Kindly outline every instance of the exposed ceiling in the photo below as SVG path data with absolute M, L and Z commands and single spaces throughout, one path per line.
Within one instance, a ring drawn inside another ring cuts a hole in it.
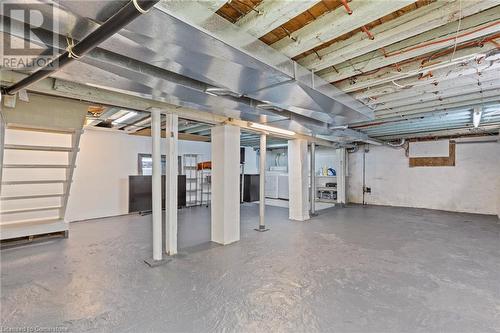
M 218 14 L 244 29 L 267 44 L 283 53 L 374 110 L 376 120 L 348 124 L 350 128 L 362 131 L 371 137 L 387 140 L 405 137 L 446 136 L 497 132 L 500 125 L 500 63 L 499 59 L 500 37 L 500 1 L 430 0 L 406 1 L 344 1 L 338 0 L 298 1 L 292 5 L 286 1 L 251 1 L 237 0 L 225 5 L 218 10 Z M 472 113 L 475 105 L 484 106 L 479 128 L 474 128 Z
M 403 138 L 448 136 L 499 132 L 500 122 L 500 0 L 417 0 L 382 1 L 306 0 L 297 1 L 263 0 L 162 1 L 149 13 L 138 19 L 94 51 L 57 74 L 56 78 L 147 97 L 199 110 L 272 125 L 341 142 L 367 141 L 367 137 L 386 140 Z M 65 36 L 70 35 L 78 41 L 123 5 L 123 1 L 96 2 L 58 1 L 66 13 L 60 17 L 60 39 L 51 46 L 62 52 L 66 47 Z M 121 110 L 111 108 L 89 124 L 112 127 L 130 132 L 138 132 L 149 127 L 148 114 L 136 111 L 127 118 L 126 125 L 118 122 Z M 208 130 L 198 124 L 185 123 L 185 134 L 206 135 Z M 480 126 L 474 127 L 472 114 L 475 106 L 481 108 Z M 253 145 L 258 138 L 251 135 L 245 140 Z M 11 33 L 23 39 L 22 30 Z M 338 125 L 348 125 L 348 130 Z

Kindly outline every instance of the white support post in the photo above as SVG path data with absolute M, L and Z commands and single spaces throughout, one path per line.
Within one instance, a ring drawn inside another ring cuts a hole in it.
M 221 125 L 212 127 L 211 134 L 212 160 L 212 189 L 211 212 L 211 241 L 225 245 L 238 241 L 240 238 L 240 204 L 239 200 L 240 154 L 240 127 L 229 125 Z
M 500 218 L 500 177 L 497 177 L 497 213 L 499 220 Z M 497 157 L 500 161 L 500 132 L 498 136 L 497 149 L 496 147 L 497 153 Z
M 161 181 L 161 175 L 162 171 L 161 166 L 161 114 L 159 108 L 151 110 L 152 121 L 151 125 L 152 147 L 152 213 L 153 235 L 153 260 L 158 261 L 162 260 L 162 204 Z
M 340 148 L 336 150 L 337 154 L 337 158 L 339 165 L 338 164 L 337 181 L 337 203 L 341 206 L 346 205 L 346 186 L 347 164 L 347 150 L 344 148 Z
M 260 147 L 259 170 L 259 228 L 254 230 L 262 232 L 270 230 L 265 227 L 265 187 L 266 165 L 267 138 L 266 134 L 260 134 Z
M 302 139 L 288 140 L 288 158 L 289 180 L 289 219 L 300 221 L 309 220 L 308 184 L 309 172 L 307 154 L 308 154 L 307 147 L 308 145 L 306 140 Z
M 165 238 L 166 242 L 165 247 L 165 252 L 169 255 L 173 255 L 177 254 L 177 234 L 178 218 L 177 214 L 178 206 L 178 134 L 178 115 L 170 113 L 166 113 L 166 166 L 165 189 L 165 205 L 166 211 Z
M 316 174 L 315 169 L 316 171 L 315 160 L 315 154 L 316 146 L 314 142 L 312 142 L 310 146 L 310 215 L 312 216 L 316 215 L 315 204 L 316 192 Z

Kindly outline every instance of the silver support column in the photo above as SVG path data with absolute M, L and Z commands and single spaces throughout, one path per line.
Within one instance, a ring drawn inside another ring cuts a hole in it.
M 265 227 L 265 184 L 266 164 L 266 160 L 267 138 L 266 134 L 260 134 L 260 152 L 259 167 L 260 171 L 259 180 L 259 228 L 254 230 L 262 232 L 270 230 Z
M 315 162 L 315 151 L 316 147 L 314 142 L 312 142 L 310 146 L 310 200 L 310 215 L 312 216 L 316 215 L 315 204 L 316 192 L 316 174 L 315 169 L 316 171 Z

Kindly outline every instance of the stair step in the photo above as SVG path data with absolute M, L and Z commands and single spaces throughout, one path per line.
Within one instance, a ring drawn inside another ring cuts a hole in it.
M 35 184 L 54 184 L 58 183 L 63 184 L 68 182 L 65 180 L 32 180 L 30 181 L 2 181 L 1 185 L 16 185 Z
M 4 228 L 4 227 L 8 226 L 27 225 L 32 225 L 50 223 L 61 221 L 62 221 L 62 219 L 53 217 L 55 218 L 41 219 L 31 219 L 21 220 L 9 222 L 4 222 L 0 223 L 0 227 Z
M 45 198 L 58 197 L 62 197 L 65 195 L 63 194 L 44 194 L 42 195 L 37 195 L 17 196 L 6 196 L 0 197 L 0 201 L 16 200 L 31 199 Z
M 6 168 L 20 168 L 24 169 L 35 168 L 42 168 L 46 169 L 57 168 L 63 168 L 67 169 L 72 167 L 70 165 L 54 164 L 4 164 L 3 167 Z
M 5 144 L 3 149 L 18 150 L 40 151 L 62 152 L 72 152 L 74 148 L 70 147 L 50 146 L 25 145 L 9 144 Z
M 7 127 L 7 129 L 16 130 L 20 130 L 37 132 L 54 133 L 73 134 L 83 133 L 83 129 L 66 128 L 56 127 L 50 128 L 46 127 L 28 126 L 30 125 L 21 124 L 9 123 Z
M 63 207 L 59 206 L 52 206 L 48 207 L 42 207 L 32 208 L 20 209 L 10 210 L 0 211 L 0 215 L 14 214 L 21 213 L 29 212 L 44 211 L 61 209 Z

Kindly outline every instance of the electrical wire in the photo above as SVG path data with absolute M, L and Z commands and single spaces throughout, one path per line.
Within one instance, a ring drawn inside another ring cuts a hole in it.
M 457 30 L 455 40 L 453 51 L 450 61 L 453 61 L 455 54 L 458 42 L 459 32 L 461 27 L 462 17 L 462 0 L 459 0 L 459 17 Z

